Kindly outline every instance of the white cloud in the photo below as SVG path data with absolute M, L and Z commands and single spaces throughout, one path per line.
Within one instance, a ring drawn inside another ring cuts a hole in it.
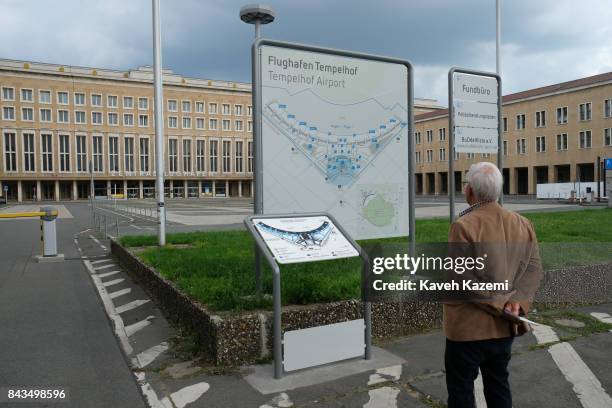
M 494 8 L 492 0 L 413 2 L 390 0 L 375 2 L 345 0 L 336 2 L 291 0 L 276 3 L 278 21 L 263 31 L 276 38 L 390 55 L 411 60 L 415 67 L 415 97 L 435 98 L 445 105 L 447 98 L 447 71 L 454 65 L 490 71 L 495 69 L 494 27 Z M 34 1 L 2 0 L 0 19 L 0 57 L 98 67 L 124 69 L 152 63 L 151 46 L 151 0 L 38 0 Z M 612 70 L 612 9 L 608 0 L 502 0 L 502 63 L 505 94 Z M 243 2 L 239 0 L 162 0 L 162 31 L 164 38 L 164 65 L 184 75 L 243 81 L 250 80 L 250 45 L 253 29 L 238 21 L 238 11 Z

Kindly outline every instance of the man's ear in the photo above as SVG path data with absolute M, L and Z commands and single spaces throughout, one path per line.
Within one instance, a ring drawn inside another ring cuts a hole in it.
M 471 202 L 475 200 L 475 196 L 472 187 L 468 184 L 466 184 L 465 191 L 465 196 L 466 200 L 470 205 L 471 203 Z

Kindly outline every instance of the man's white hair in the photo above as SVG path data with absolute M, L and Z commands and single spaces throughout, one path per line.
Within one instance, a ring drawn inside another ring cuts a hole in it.
M 469 170 L 466 176 L 467 182 L 471 187 L 477 200 L 482 201 L 496 201 L 500 197 L 503 185 L 503 177 L 497 166 L 489 162 L 480 162 L 471 165 Z

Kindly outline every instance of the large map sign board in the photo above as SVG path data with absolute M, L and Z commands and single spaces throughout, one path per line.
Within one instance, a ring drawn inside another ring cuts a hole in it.
M 409 202 L 409 95 L 409 64 L 342 55 L 332 52 L 305 50 L 264 44 L 259 47 L 260 58 L 261 108 L 261 145 L 263 214 L 281 213 L 330 212 L 354 239 L 362 239 L 408 235 Z
M 253 225 L 278 263 L 284 264 L 328 260 L 359 256 L 358 252 L 354 247 L 327 216 L 310 216 L 306 217 L 252 218 Z
M 460 72 L 452 72 L 452 91 L 450 97 L 452 105 L 452 120 L 454 127 L 454 147 L 457 152 L 476 153 L 498 153 L 499 117 L 499 86 L 497 77 Z

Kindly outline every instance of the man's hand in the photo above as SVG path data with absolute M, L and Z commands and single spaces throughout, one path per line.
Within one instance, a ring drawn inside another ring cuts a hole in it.
M 518 316 L 521 308 L 519 303 L 510 301 L 505 304 L 504 309 L 507 313 L 514 314 L 512 315 Z

